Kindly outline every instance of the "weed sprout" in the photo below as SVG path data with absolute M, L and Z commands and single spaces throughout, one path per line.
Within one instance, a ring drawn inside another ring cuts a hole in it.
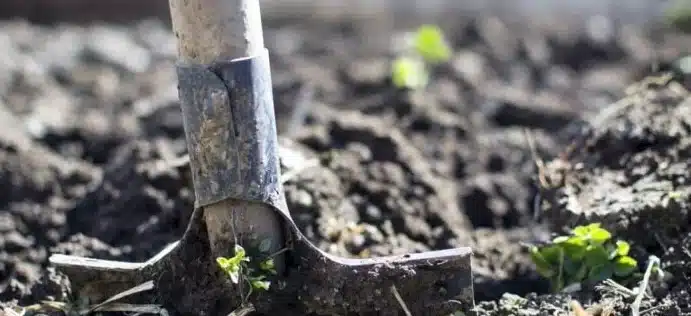
M 421 25 L 413 35 L 411 41 L 402 54 L 393 60 L 391 67 L 393 84 L 399 88 L 417 89 L 425 87 L 429 80 L 429 75 L 428 66 L 445 62 L 451 57 L 451 49 L 447 43 L 443 33 L 439 27 L 432 25 Z
M 597 222 L 586 226 L 579 226 L 572 230 L 571 235 L 555 237 L 552 242 L 542 246 L 531 246 L 530 251 L 531 257 L 539 273 L 550 280 L 554 291 L 558 292 L 571 285 L 585 283 L 593 284 L 611 278 L 625 279 L 631 276 L 637 268 L 638 264 L 636 260 L 629 256 L 630 246 L 627 242 L 619 240 L 613 242 L 611 233 L 605 229 Z

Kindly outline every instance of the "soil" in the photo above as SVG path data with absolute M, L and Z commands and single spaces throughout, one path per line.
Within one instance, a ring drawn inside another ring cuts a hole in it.
M 283 146 L 298 146 L 314 161 L 288 179 L 284 187 L 292 216 L 309 239 L 327 252 L 346 257 L 368 257 L 468 246 L 472 247 L 476 302 L 478 315 L 567 315 L 571 298 L 602 313 L 628 314 L 632 299 L 605 286 L 570 294 L 548 294 L 548 283 L 535 272 L 523 243 L 543 241 L 568 226 L 588 220 L 601 220 L 619 236 L 632 240 L 636 259 L 644 263 L 649 255 L 657 255 L 672 277 L 658 285 L 640 307 L 651 315 L 682 315 L 691 313 L 689 246 L 689 169 L 691 114 L 683 69 L 674 68 L 676 58 L 686 51 L 691 39 L 670 30 L 652 32 L 642 27 L 612 24 L 612 29 L 568 28 L 552 23 L 508 23 L 492 17 L 479 17 L 446 30 L 455 51 L 452 61 L 435 69 L 430 86 L 418 92 L 393 89 L 388 74 L 392 34 L 367 33 L 367 28 L 335 23 L 265 20 L 267 46 L 272 53 L 272 70 L 278 128 Z M 46 299 L 65 300 L 67 283 L 46 261 L 51 253 L 143 262 L 184 234 L 194 206 L 174 73 L 175 39 L 165 24 L 146 20 L 131 25 L 41 26 L 14 20 L 0 25 L 0 185 L 5 193 L 0 195 L 0 302 L 27 305 Z M 625 88 L 649 74 L 653 63 L 663 70 L 676 70 L 677 82 L 640 84 L 633 93 Z M 282 156 L 285 170 L 292 170 L 287 158 Z M 548 162 L 544 168 L 535 167 L 538 159 Z

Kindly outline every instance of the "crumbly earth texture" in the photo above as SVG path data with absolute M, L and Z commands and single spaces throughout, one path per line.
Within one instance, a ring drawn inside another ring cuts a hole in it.
M 282 145 L 298 148 L 309 159 L 296 161 L 284 156 L 285 192 L 293 218 L 304 234 L 323 250 L 345 257 L 369 257 L 463 246 L 473 247 L 477 315 L 567 315 L 573 298 L 597 315 L 628 314 L 633 298 L 604 285 L 570 294 L 548 294 L 548 285 L 535 271 L 523 243 L 542 241 L 571 224 L 596 219 L 605 222 L 618 236 L 632 240 L 634 256 L 644 263 L 650 254 L 662 258 L 662 267 L 673 277 L 651 286 L 652 294 L 641 302 L 646 315 L 683 315 L 691 313 L 689 207 L 691 107 L 683 73 L 677 71 L 677 80 L 639 84 L 627 92 L 627 87 L 649 73 L 653 62 L 668 71 L 691 38 L 671 32 L 651 37 L 643 28 L 618 24 L 609 32 L 551 24 L 513 24 L 491 17 L 480 17 L 453 26 L 447 33 L 455 53 L 450 61 L 434 69 L 429 87 L 416 92 L 393 89 L 389 76 L 392 34 L 369 33 L 348 23 L 267 19 L 265 35 L 271 54 L 277 122 Z M 70 283 L 47 263 L 50 254 L 58 253 L 141 262 L 182 236 L 194 206 L 174 73 L 175 39 L 166 25 L 152 20 L 123 25 L 58 26 L 49 28 L 16 21 L 0 24 L 0 206 L 0 301 L 4 307 L 32 305 L 42 300 L 66 301 Z M 537 159 L 547 162 L 544 168 L 536 168 Z

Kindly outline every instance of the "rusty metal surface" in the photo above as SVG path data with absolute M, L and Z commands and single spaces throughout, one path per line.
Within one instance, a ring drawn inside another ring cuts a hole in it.
M 471 261 L 472 253 L 470 248 L 459 248 L 405 255 L 366 259 L 349 259 L 336 257 L 320 251 L 303 238 L 299 241 L 295 251 L 300 261 L 293 273 L 291 280 L 302 287 L 289 294 L 298 296 L 306 310 L 321 315 L 403 315 L 401 304 L 405 305 L 413 315 L 449 315 L 456 311 L 469 312 L 474 306 L 474 294 Z
M 192 214 L 188 228 L 180 240 L 170 245 L 146 262 L 126 262 L 94 259 L 67 255 L 52 255 L 49 261 L 69 277 L 71 285 L 81 298 L 86 298 L 93 302 L 100 302 L 109 297 L 147 281 L 154 281 L 155 289 L 151 292 L 146 292 L 127 298 L 122 302 L 162 304 L 171 315 L 198 315 L 202 316 L 227 315 L 240 301 L 238 295 L 223 276 L 221 271 L 216 267 L 209 248 L 207 230 L 202 218 L 204 210 L 197 208 Z
M 280 179 L 277 138 L 268 50 L 261 55 L 224 62 L 218 62 L 209 67 L 199 65 L 179 64 L 177 68 L 180 101 L 192 171 L 197 207 L 201 207 L 230 198 L 265 203 L 281 210 L 285 217 L 289 217 Z
M 323 315 L 405 315 L 393 287 L 413 315 L 429 316 L 448 315 L 455 311 L 469 312 L 474 305 L 471 264 L 472 253 L 468 247 L 415 254 L 368 259 L 345 259 L 328 255 L 314 247 L 305 239 L 301 239 L 288 254 L 290 265 L 284 275 L 269 277 L 274 285 L 269 292 L 260 293 L 251 300 L 257 310 L 273 316 L 278 311 L 287 316 L 308 314 L 312 312 Z M 241 296 L 227 278 L 214 265 L 202 216 L 203 210 L 199 208 L 193 213 L 189 226 L 182 239 L 145 263 L 132 263 L 92 259 L 54 254 L 50 261 L 69 277 L 74 287 L 81 289 L 80 293 L 95 302 L 147 281 L 154 281 L 155 291 L 124 299 L 125 302 L 162 304 L 173 315 L 226 315 L 239 305 Z

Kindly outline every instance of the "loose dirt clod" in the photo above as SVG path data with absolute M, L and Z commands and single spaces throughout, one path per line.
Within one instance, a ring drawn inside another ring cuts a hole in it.
M 616 235 L 643 245 L 656 245 L 661 237 L 672 231 L 687 230 L 691 199 L 691 162 L 688 158 L 691 153 L 691 95 L 682 85 L 667 76 L 650 78 L 632 86 L 627 91 L 627 96 L 590 119 L 580 131 L 573 144 L 563 156 L 549 163 L 545 169 L 549 183 L 543 184 L 542 193 L 544 211 L 551 224 L 557 230 L 589 222 L 600 222 Z

